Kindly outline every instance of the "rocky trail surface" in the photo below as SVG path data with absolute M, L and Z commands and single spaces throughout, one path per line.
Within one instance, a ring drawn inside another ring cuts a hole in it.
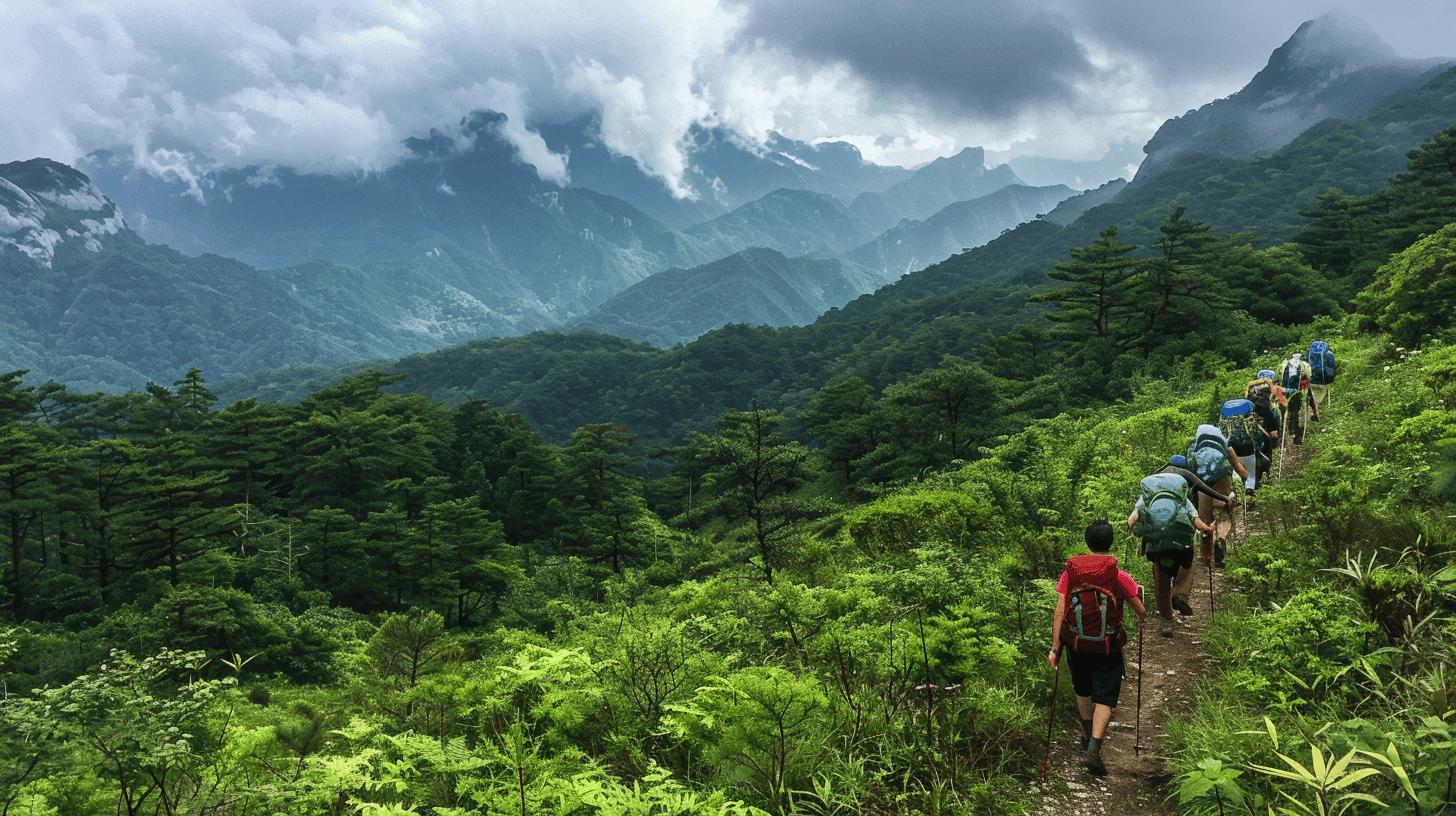
M 1170 716 L 1189 707 L 1199 677 L 1207 662 L 1203 633 L 1210 621 L 1210 596 L 1217 611 L 1225 595 L 1222 570 L 1213 568 L 1210 582 L 1209 566 L 1195 558 L 1191 618 L 1175 614 L 1175 632 L 1172 640 L 1157 636 L 1151 589 L 1148 593 L 1149 619 L 1148 638 L 1142 645 L 1142 713 L 1140 730 L 1136 723 L 1140 647 L 1135 636 L 1127 645 L 1126 674 L 1120 700 L 1102 747 L 1102 759 L 1109 772 L 1104 778 L 1091 775 L 1086 769 L 1083 750 L 1079 747 L 1080 730 L 1066 666 L 1062 671 L 1047 784 L 1038 786 L 1045 792 L 1038 814 L 1056 815 L 1105 816 L 1125 814 L 1152 816 L 1175 813 L 1164 745 L 1165 725 Z M 1256 502 L 1250 508 L 1237 507 L 1228 550 L 1233 553 L 1252 530 L 1270 530 L 1265 507 Z M 1286 479 L 1301 468 L 1310 452 L 1307 446 L 1292 446 L 1285 454 L 1282 477 Z M 1118 559 L 1125 562 L 1134 551 L 1122 547 Z M 1142 749 L 1135 751 L 1135 737 L 1140 732 Z M 1309 433 L 1316 435 L 1321 426 L 1310 424 Z

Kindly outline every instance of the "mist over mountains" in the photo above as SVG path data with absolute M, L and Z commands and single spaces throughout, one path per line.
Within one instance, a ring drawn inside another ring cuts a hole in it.
M 453 126 L 406 139 L 404 159 L 375 173 L 325 174 L 276 165 L 221 167 L 197 175 L 158 174 L 125 152 L 96 151 L 73 168 L 41 159 L 0 165 L 0 272 L 11 295 L 0 309 L 0 362 L 87 387 L 124 388 L 196 365 L 223 376 L 295 365 L 334 365 L 428 351 L 465 341 L 561 328 L 591 328 L 664 345 L 684 342 L 731 322 L 795 326 L 1040 217 L 1063 227 L 1125 194 L 1126 180 L 1086 179 L 1084 194 L 1064 184 L 1028 184 L 1015 168 L 1038 181 L 1108 170 L 1127 155 L 1116 147 L 1098 162 L 1014 158 L 1009 164 L 989 164 L 982 148 L 966 148 L 912 169 L 872 163 L 845 141 L 802 142 L 775 133 L 755 144 L 722 127 L 694 126 L 684 144 L 684 184 L 701 194 L 687 196 L 608 144 L 602 119 L 588 115 L 538 129 L 545 149 L 565 159 L 568 179 L 550 179 L 522 157 L 518 123 L 505 113 L 478 110 Z M 1242 91 L 1166 122 L 1145 146 L 1147 160 L 1130 188 L 1157 190 L 1156 174 L 1196 157 L 1250 158 L 1272 151 L 1328 116 L 1356 116 L 1394 94 L 1419 87 L 1446 63 L 1401 58 L 1358 21 L 1334 14 L 1304 23 Z

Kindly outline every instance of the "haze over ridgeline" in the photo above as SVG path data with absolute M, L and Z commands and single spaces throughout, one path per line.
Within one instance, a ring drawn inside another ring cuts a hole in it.
M 196 365 L 222 376 L 300 364 L 339 364 L 426 351 L 469 340 L 564 327 L 591 327 L 657 343 L 683 342 L 730 322 L 796 325 L 1044 214 L 1063 226 L 1118 195 L 1138 160 L 1127 155 L 1139 118 L 1128 113 L 1087 159 L 1038 157 L 1048 138 L 1004 141 L 999 164 L 982 147 L 961 147 L 940 158 L 905 147 L 904 136 L 835 137 L 821 128 L 808 141 L 769 129 L 750 131 L 731 115 L 733 86 L 693 85 L 698 114 L 666 142 L 673 160 L 619 140 L 618 110 L 598 97 L 570 105 L 525 105 L 527 84 L 506 95 L 497 81 L 487 89 L 495 107 L 428 124 L 349 171 L 302 152 L 328 119 L 318 110 L 225 111 L 252 91 L 202 102 L 173 94 L 170 115 L 156 117 L 148 64 L 118 57 L 113 69 L 131 102 L 125 131 L 67 122 L 59 99 L 32 118 L 7 119 L 0 144 L 24 144 L 62 133 L 74 165 L 25 159 L 5 166 L 3 256 L 14 294 L 1 309 L 5 360 L 39 375 L 87 386 L 129 387 Z M 1183 153 L 1247 158 L 1276 148 L 1325 117 L 1359 115 L 1386 97 L 1419 84 L 1442 61 L 1402 58 L 1360 19 L 1337 11 L 1300 25 L 1242 90 L 1146 131 L 1145 177 Z M 250 61 L 246 37 L 230 57 L 253 70 L 217 78 L 220 87 L 276 72 L 300 77 L 349 51 L 318 28 L 348 25 L 346 17 L 254 20 L 252 31 L 282 33 L 272 60 Z M 961 99 L 962 122 L 1027 125 L 1070 89 L 1025 88 L 1026 100 Z M 114 29 L 87 27 L 88 11 L 70 24 L 76 35 L 55 49 L 123 49 Z M 909 88 L 909 75 L 881 78 L 874 90 L 938 110 L 935 87 Z M 399 44 L 384 29 L 373 29 L 353 57 L 380 60 Z M 778 13 L 770 4 L 729 15 L 735 38 Z M 356 104 L 368 102 L 373 65 L 353 62 Z M 231 138 L 208 143 L 205 122 L 221 115 L 237 128 Z M 650 92 L 635 122 L 657 133 L 671 122 L 654 116 Z M 788 101 L 756 120 L 797 129 Z M 999 23 L 1028 36 L 1052 36 L 1013 13 Z M 377 124 L 393 135 L 401 111 L 380 101 Z M 765 55 L 741 45 L 717 58 L 738 65 Z M 914 168 L 867 161 L 864 149 L 880 159 L 932 157 Z M 432 19 L 395 22 L 429 42 Z M 352 85 L 324 82 L 339 105 Z M 152 31 L 134 18 L 102 16 L 113 23 Z M 954 145 L 959 125 L 946 121 L 943 144 Z M 845 72 L 857 64 L 847 50 L 834 64 Z M 693 279 L 712 285 L 689 296 L 682 287 Z M 762 253 L 739 254 L 758 246 L 780 253 L 783 264 Z M 828 56 L 806 45 L 805 65 Z M 43 22 L 31 22 L 32 41 L 44 40 Z M 283 133 L 291 152 L 269 153 Z M 788 262 L 807 254 L 836 264 Z M 605 65 L 581 58 L 572 71 Z M 1085 58 L 1088 44 L 1062 44 Z

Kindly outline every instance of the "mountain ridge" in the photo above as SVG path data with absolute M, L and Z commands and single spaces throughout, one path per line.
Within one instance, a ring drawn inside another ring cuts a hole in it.
M 828 310 L 838 307 L 882 282 L 878 275 L 836 258 L 806 256 L 790 257 L 775 249 L 754 246 L 697 268 L 665 270 L 631 287 L 569 324 L 568 329 L 589 329 L 659 346 L 673 346 L 729 324 L 781 327 L 806 325 Z
M 1247 158 L 1278 147 L 1326 118 L 1359 116 L 1384 100 L 1423 85 L 1451 59 L 1403 59 L 1363 21 L 1344 13 L 1332 12 L 1302 23 L 1294 33 L 1272 53 L 1264 66 L 1239 91 L 1164 122 L 1145 145 L 1140 174 L 1159 172 L 1175 156 L 1187 152 Z

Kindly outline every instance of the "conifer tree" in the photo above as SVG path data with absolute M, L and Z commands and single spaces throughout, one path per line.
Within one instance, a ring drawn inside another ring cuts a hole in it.
M 1222 248 L 1220 239 L 1207 224 L 1187 219 L 1183 206 L 1175 206 L 1168 219 L 1159 227 L 1160 236 L 1155 245 L 1157 255 L 1145 263 L 1137 287 L 1145 320 L 1143 344 L 1146 350 L 1160 345 L 1160 333 L 1190 329 L 1209 322 L 1218 316 L 1213 313 L 1227 305 L 1227 300 L 1220 292 L 1221 283 L 1214 271 Z
M 646 511 L 639 482 L 628 474 L 632 462 L 624 452 L 635 444 L 635 437 L 623 427 L 605 424 L 593 424 L 577 429 L 564 453 L 565 463 L 572 479 L 576 495 L 578 547 L 589 560 L 609 565 L 613 573 L 620 573 L 625 563 L 637 559 L 630 528 L 637 517 Z
M 1119 350 L 1132 347 L 1138 340 L 1131 329 L 1130 321 L 1136 313 L 1136 284 L 1143 262 L 1130 256 L 1136 246 L 1118 241 L 1118 228 L 1109 225 L 1090 245 L 1071 249 L 1071 260 L 1058 263 L 1048 276 L 1067 285 L 1035 296 L 1033 301 L 1054 303 L 1057 308 L 1046 316 L 1056 325 L 1054 336 L 1074 341 L 1084 341 L 1090 338 L 1109 344 Z
M 802 444 L 784 439 L 778 430 L 784 421 L 781 415 L 768 410 L 756 408 L 748 411 L 730 412 L 722 417 L 719 432 L 711 437 L 700 437 L 694 453 L 707 463 L 706 487 L 709 497 L 706 508 L 713 515 L 747 525 L 755 547 L 757 564 L 767 582 L 773 583 L 775 570 L 787 561 L 787 543 L 797 523 L 810 516 L 814 510 L 812 504 L 793 494 L 813 476 L 808 467 L 809 451 Z

